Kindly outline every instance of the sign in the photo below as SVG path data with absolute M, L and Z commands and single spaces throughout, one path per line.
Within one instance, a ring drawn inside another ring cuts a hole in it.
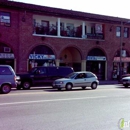
M 41 59 L 39 60 L 44 59 L 55 59 L 55 55 L 50 55 L 38 54 L 30 54 L 29 57 L 29 59 Z
M 114 61 L 112 62 L 121 62 L 119 61 L 124 62 L 130 62 L 130 57 L 114 57 Z
M 100 24 L 96 24 L 95 27 L 96 33 L 104 33 L 102 32 L 103 28 L 102 30 L 102 25 Z
M 106 57 L 104 56 L 87 56 L 87 60 L 92 61 L 106 61 Z
M 14 59 L 14 54 L 12 53 L 0 53 L 0 59 Z

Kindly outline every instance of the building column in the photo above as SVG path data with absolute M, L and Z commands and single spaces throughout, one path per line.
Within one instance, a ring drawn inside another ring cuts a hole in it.
M 81 63 L 81 71 L 86 71 L 86 60 L 82 60 Z
M 56 59 L 55 62 L 56 62 L 56 66 L 59 66 L 60 64 L 60 59 Z
M 105 61 L 105 80 L 107 80 L 107 61 Z
M 82 22 L 82 37 L 86 36 L 85 35 L 85 22 Z
M 16 59 L 14 59 L 14 71 L 16 72 L 17 71 L 16 66 L 17 68 L 16 63 Z
M 58 18 L 58 19 L 57 32 L 58 36 L 62 36 L 60 34 L 60 18 Z

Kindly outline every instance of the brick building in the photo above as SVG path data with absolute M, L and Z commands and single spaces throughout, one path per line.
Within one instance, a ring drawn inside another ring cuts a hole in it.
M 12 66 L 17 73 L 25 72 L 35 66 L 50 65 L 54 64 L 58 66 L 72 66 L 75 71 L 85 70 L 94 72 L 98 77 L 99 79 L 104 80 L 116 79 L 120 69 L 124 73 L 128 73 L 130 66 L 130 45 L 129 28 L 128 19 L 119 18 L 82 12 L 77 11 L 54 8 L 18 2 L 2 0 L 0 2 L 0 64 L 8 64 Z

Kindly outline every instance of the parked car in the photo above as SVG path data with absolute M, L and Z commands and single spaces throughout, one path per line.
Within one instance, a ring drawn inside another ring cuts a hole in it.
M 123 73 L 122 78 L 127 77 L 129 77 L 130 75 L 130 74 L 124 74 Z
M 55 66 L 49 67 L 51 66 L 45 67 L 46 66 L 42 66 L 40 67 L 35 67 L 28 72 L 29 73 L 22 74 L 18 74 L 16 75 L 20 76 L 21 82 L 20 86 L 19 84 L 17 88 L 19 89 L 23 88 L 24 89 L 30 89 L 30 87 L 35 86 L 41 86 L 50 85 L 52 86 L 53 81 L 59 78 L 65 77 L 67 75 L 75 71 L 73 69 L 72 67 Z
M 123 86 L 127 88 L 130 84 L 130 76 L 125 76 L 127 77 L 123 77 L 121 81 L 121 82 L 123 85 Z
M 17 88 L 19 77 L 17 76 L 16 75 L 12 67 L 8 65 L 0 65 L 0 91 L 4 94 L 6 94 L 10 92 L 11 90 L 11 88 Z
M 82 89 L 85 89 L 87 87 L 91 87 L 92 89 L 96 89 L 97 87 L 98 84 L 99 86 L 99 82 L 97 76 L 91 72 L 86 71 L 83 71 L 79 72 L 74 72 L 70 74 L 64 78 L 62 78 L 58 79 L 53 82 L 53 88 L 57 88 L 59 90 L 63 89 L 61 88 L 66 88 L 66 90 L 70 90 L 74 87 L 82 87 Z

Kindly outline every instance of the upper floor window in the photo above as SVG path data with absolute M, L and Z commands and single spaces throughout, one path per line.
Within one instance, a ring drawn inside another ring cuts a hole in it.
M 116 35 L 117 37 L 121 37 L 121 27 L 116 27 Z
M 129 28 L 128 27 L 124 27 L 124 37 L 127 38 L 129 37 Z
M 128 27 L 124 27 L 124 31 L 123 34 L 124 38 L 128 38 L 129 36 L 129 28 Z M 121 37 L 121 27 L 116 27 L 116 35 L 117 37 Z
M 0 12 L 0 25 L 10 26 L 10 13 L 4 12 Z

